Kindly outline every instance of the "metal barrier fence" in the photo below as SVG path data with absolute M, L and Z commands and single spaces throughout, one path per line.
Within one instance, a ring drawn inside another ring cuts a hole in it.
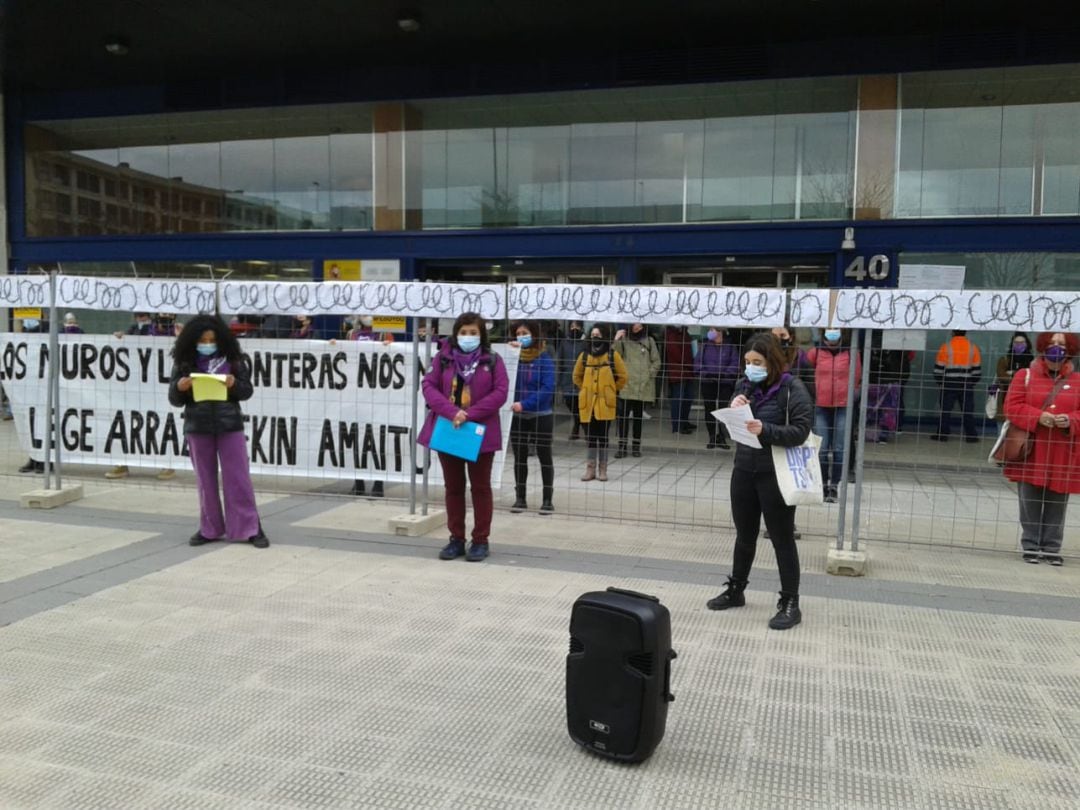
M 507 340 L 511 321 L 526 315 L 546 323 L 546 349 L 557 361 L 552 452 L 555 516 L 705 529 L 731 527 L 728 483 L 734 454 L 712 417 L 742 363 L 714 378 L 708 346 L 739 345 L 753 330 L 788 325 L 795 338 L 793 371 L 813 386 L 830 385 L 828 397 L 818 390 L 817 427 L 826 427 L 836 463 L 826 466 L 826 480 L 836 487 L 836 501 L 798 509 L 798 530 L 855 550 L 868 539 L 1013 551 L 1019 543 L 1017 488 L 986 460 L 1001 422 L 985 410 L 1031 357 L 1011 351 L 1013 332 L 1026 326 L 1032 349 L 1036 332 L 1068 329 L 1073 293 L 678 289 L 625 287 L 596 289 L 580 285 L 470 285 L 424 282 L 327 284 L 89 278 L 50 274 L 3 278 L 0 306 L 46 307 L 48 335 L 5 334 L 0 355 L 0 382 L 15 407 L 15 430 L 0 433 L 5 470 L 52 447 L 52 463 L 40 467 L 47 486 L 61 486 L 61 476 L 127 478 L 127 483 L 189 476 L 177 414 L 162 403 L 171 337 L 123 335 L 135 311 L 290 317 L 297 314 L 407 316 L 411 340 L 384 345 L 379 341 L 242 337 L 257 373 L 247 436 L 260 489 L 406 499 L 412 512 L 442 503 L 437 466 L 413 440 L 425 413 L 417 380 L 433 358 L 432 328 L 421 342 L 417 325 L 480 309 Z M 649 368 L 654 351 L 659 365 L 634 381 L 634 401 L 624 401 L 609 433 L 608 481 L 580 481 L 585 465 L 585 439 L 575 437 L 569 362 L 577 353 L 567 323 L 646 324 L 643 339 L 625 335 L 617 344 L 635 369 Z M 965 329 L 980 351 L 982 376 L 958 396 L 933 373 L 952 329 Z M 504 451 L 496 509 L 509 509 L 521 494 L 533 514 L 541 502 L 540 472 L 534 451 L 524 467 Z M 93 311 L 102 334 L 63 333 L 62 320 L 68 310 L 78 318 Z M 838 353 L 821 346 L 825 326 L 844 328 Z M 820 367 L 844 357 L 842 386 Z M 948 419 L 940 418 L 943 396 L 960 402 Z M 1066 523 L 1065 550 L 1077 548 L 1075 533 Z M 507 449 L 513 378 L 502 438 Z M 518 352 L 502 349 L 513 368 Z

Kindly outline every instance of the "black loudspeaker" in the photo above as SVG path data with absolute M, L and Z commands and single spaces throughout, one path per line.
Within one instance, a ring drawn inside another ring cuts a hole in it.
M 670 613 L 656 597 L 609 587 L 605 592 L 586 592 L 574 603 L 570 624 L 570 650 L 567 660 L 567 720 L 569 734 L 574 741 L 597 754 L 623 762 L 641 762 L 649 757 L 664 736 L 669 703 L 675 699 L 670 690 L 671 663 L 677 656 L 671 645 Z

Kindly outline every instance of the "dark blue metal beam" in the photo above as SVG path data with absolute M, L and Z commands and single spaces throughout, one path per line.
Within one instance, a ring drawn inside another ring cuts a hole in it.
M 1080 217 L 1030 218 L 805 222 L 603 227 L 392 232 L 309 232 L 201 234 L 108 237 L 14 238 L 11 245 L 12 259 L 19 265 L 56 261 L 186 261 L 260 259 L 303 259 L 315 256 L 432 260 L 445 259 L 606 259 L 664 257 L 837 254 L 845 225 L 854 227 L 858 251 L 863 254 L 914 252 L 1080 252 Z

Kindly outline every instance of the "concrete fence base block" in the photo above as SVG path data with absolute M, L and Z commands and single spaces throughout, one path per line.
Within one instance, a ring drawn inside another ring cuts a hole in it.
M 858 551 L 838 550 L 834 548 L 830 548 L 827 553 L 826 568 L 827 573 L 842 576 L 862 576 L 867 573 L 868 561 L 868 554 L 864 551 Z
M 424 515 L 419 514 L 398 516 L 390 519 L 389 524 L 390 529 L 395 535 L 400 536 L 416 537 L 425 535 L 440 526 L 445 524 L 446 518 L 445 511 L 437 510 Z
M 40 489 L 20 494 L 20 504 L 22 508 L 39 509 L 52 509 L 82 499 L 84 495 L 82 484 L 65 484 L 59 489 Z

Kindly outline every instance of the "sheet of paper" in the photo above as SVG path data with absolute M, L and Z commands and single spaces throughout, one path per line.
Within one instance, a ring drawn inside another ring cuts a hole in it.
M 712 416 L 725 425 L 731 438 L 736 442 L 759 449 L 763 447 L 758 439 L 746 429 L 746 423 L 754 419 L 751 409 L 747 404 L 742 406 L 725 408 L 711 412 Z
M 196 372 L 191 374 L 193 399 L 197 402 L 206 401 L 227 401 L 226 375 L 218 374 L 209 374 Z

